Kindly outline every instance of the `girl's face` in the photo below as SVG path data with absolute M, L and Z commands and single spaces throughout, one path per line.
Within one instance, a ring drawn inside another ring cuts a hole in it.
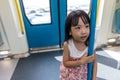
M 84 24 L 81 18 L 79 18 L 78 25 L 76 26 L 72 26 L 71 28 L 71 32 L 68 34 L 72 35 L 73 39 L 78 42 L 86 42 L 86 41 L 89 36 L 90 31 L 89 28 L 89 24 Z

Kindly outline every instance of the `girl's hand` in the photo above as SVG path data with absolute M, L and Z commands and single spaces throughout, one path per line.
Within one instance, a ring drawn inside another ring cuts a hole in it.
M 87 53 L 85 53 L 81 58 L 80 60 L 82 60 L 82 63 L 85 64 L 91 62 L 93 62 L 95 58 L 95 54 L 90 55 L 92 56 L 87 56 Z

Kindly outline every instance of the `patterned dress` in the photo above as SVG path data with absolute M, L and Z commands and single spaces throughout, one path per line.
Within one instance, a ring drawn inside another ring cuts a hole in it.
M 66 67 L 62 64 L 64 63 L 61 63 L 60 68 L 60 80 L 87 80 L 87 64 L 83 64 L 75 67 Z M 77 50 L 74 44 L 72 39 L 68 41 L 68 48 L 70 52 L 70 60 L 73 61 L 81 59 L 81 56 L 83 56 L 87 50 L 87 48 L 83 51 L 81 51 Z

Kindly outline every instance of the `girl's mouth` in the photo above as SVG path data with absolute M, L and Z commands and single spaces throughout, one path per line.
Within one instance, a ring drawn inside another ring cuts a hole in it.
M 87 36 L 82 36 L 81 39 L 83 40 L 87 39 Z

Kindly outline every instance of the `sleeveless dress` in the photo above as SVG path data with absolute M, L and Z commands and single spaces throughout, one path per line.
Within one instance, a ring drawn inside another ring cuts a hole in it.
M 65 67 L 63 64 L 63 62 L 61 62 L 60 67 L 60 80 L 87 80 L 87 64 L 83 64 L 75 67 Z M 84 52 L 87 52 L 88 48 L 84 49 L 86 50 L 81 51 L 77 50 L 74 44 L 72 39 L 71 38 L 68 42 L 68 47 L 70 54 L 70 60 L 73 61 L 79 60 L 81 57 L 82 56 L 86 53 Z

